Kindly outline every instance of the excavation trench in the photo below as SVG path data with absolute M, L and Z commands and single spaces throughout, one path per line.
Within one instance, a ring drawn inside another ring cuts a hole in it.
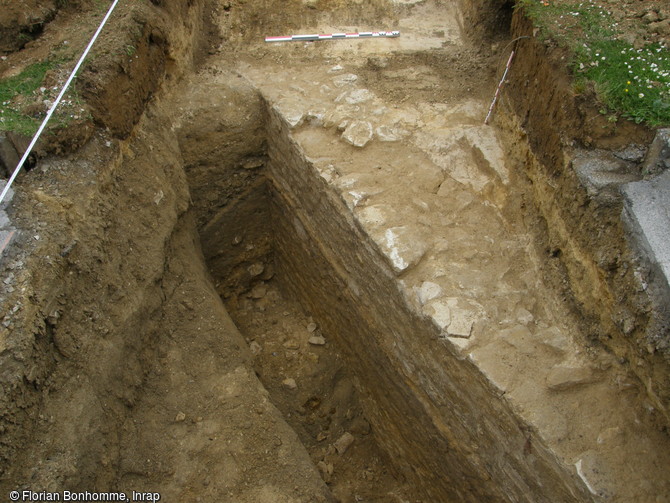
M 294 138 L 291 127 L 276 109 L 263 100 L 260 104 L 262 123 L 248 121 L 241 130 L 225 132 L 215 121 L 202 120 L 211 114 L 204 105 L 188 112 L 189 122 L 181 122 L 180 142 L 185 152 L 186 170 L 199 226 L 204 256 L 215 285 L 254 354 L 255 369 L 274 402 L 305 445 L 323 477 L 342 501 L 379 497 L 429 501 L 464 501 L 543 500 L 569 500 L 581 491 L 538 441 L 530 453 L 524 450 L 532 436 L 472 363 L 455 355 L 432 322 L 412 309 L 387 259 L 356 221 L 345 201 L 331 187 Z M 350 448 L 341 453 L 341 444 L 354 440 Z M 219 135 L 219 146 L 212 146 L 212 134 Z M 222 150 L 226 144 L 235 146 L 232 153 Z M 255 139 L 243 147 L 239 138 Z M 196 152 L 208 152 L 204 161 Z

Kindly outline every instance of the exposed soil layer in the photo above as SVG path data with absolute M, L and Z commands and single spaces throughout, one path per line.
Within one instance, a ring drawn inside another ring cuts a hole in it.
M 609 124 L 590 95 L 576 95 L 565 67 L 564 55 L 553 47 L 551 42 L 542 42 L 531 37 L 520 40 L 514 69 L 510 74 L 507 113 L 500 116 L 499 126 L 510 132 L 508 154 L 524 164 L 533 195 L 531 205 L 538 210 L 537 230 L 546 256 L 548 280 L 570 300 L 575 311 L 583 319 L 587 341 L 606 348 L 623 361 L 630 362 L 631 368 L 647 386 L 650 399 L 665 417 L 659 421 L 667 426 L 670 383 L 667 368 L 670 357 L 668 342 L 669 323 L 666 298 L 657 282 L 664 282 L 639 256 L 639 251 L 629 238 L 622 217 L 623 199 L 618 190 L 610 188 L 597 191 L 580 180 L 575 167 L 580 157 L 593 150 L 600 151 L 603 162 L 623 156 L 622 152 L 641 149 L 644 154 L 654 132 L 629 120 Z M 534 27 L 517 11 L 512 26 L 513 37 L 530 37 Z M 642 178 L 639 158 L 637 163 L 630 163 L 625 171 L 628 181 Z M 530 149 L 522 147 L 527 139 Z

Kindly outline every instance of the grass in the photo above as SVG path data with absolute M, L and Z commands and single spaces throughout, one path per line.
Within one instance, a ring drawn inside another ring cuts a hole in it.
M 51 61 L 45 61 L 31 65 L 18 75 L 6 79 L 0 80 L 0 130 L 17 132 L 29 136 L 33 135 L 37 131 L 39 124 L 38 119 L 24 114 L 21 106 L 15 103 L 16 96 L 31 96 L 39 87 L 43 81 L 47 71 L 55 66 L 55 63 Z
M 60 84 L 50 88 L 44 87 L 44 81 L 46 74 L 49 70 L 57 68 L 69 58 L 59 59 L 52 58 L 29 66 L 22 72 L 16 76 L 0 80 L 0 131 L 12 131 L 27 136 L 33 136 L 39 127 L 49 108 L 60 91 Z M 55 112 L 50 123 L 49 129 L 66 127 L 72 120 L 89 119 L 90 114 L 75 89 L 71 87 L 63 98 Z
M 636 50 L 632 44 L 621 39 L 621 31 L 611 14 L 596 0 L 587 0 L 571 3 L 556 3 L 552 0 L 519 0 L 518 5 L 522 7 L 540 31 L 542 37 L 554 40 L 572 53 L 572 67 L 575 78 L 575 89 L 586 89 L 591 82 L 604 107 L 603 112 L 611 117 L 622 116 L 639 123 L 643 122 L 653 127 L 670 126 L 670 55 L 667 48 L 658 44 L 650 44 Z

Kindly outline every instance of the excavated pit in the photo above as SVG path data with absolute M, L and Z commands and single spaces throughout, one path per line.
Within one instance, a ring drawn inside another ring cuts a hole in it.
M 462 358 L 440 334 L 431 320 L 413 310 L 385 256 L 352 216 L 349 206 L 332 189 L 291 133 L 291 127 L 277 110 L 234 78 L 218 89 L 211 78 L 191 86 L 192 92 L 180 105 L 179 137 L 205 258 L 216 288 L 254 353 L 255 368 L 275 404 L 300 437 L 325 480 L 332 484 L 333 493 L 344 502 L 357 497 L 417 498 L 422 501 L 568 501 L 588 497 L 588 491 L 554 457 L 530 427 L 524 425 L 472 362 Z M 234 123 L 234 118 L 209 105 L 209 95 L 226 95 L 235 103 L 243 96 L 246 105 L 232 115 L 245 118 L 242 127 L 224 127 L 220 121 Z M 344 458 L 338 451 L 336 442 L 350 434 L 355 442 Z

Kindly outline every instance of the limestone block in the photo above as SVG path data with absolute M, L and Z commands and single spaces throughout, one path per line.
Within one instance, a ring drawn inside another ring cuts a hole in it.
M 323 121 L 323 127 L 328 128 L 337 127 L 346 121 L 347 122 L 351 121 L 357 115 L 361 108 L 357 105 L 341 104 L 329 111 L 325 115 Z
M 389 217 L 392 213 L 392 209 L 386 205 L 373 205 L 371 206 L 367 206 L 356 213 L 356 215 L 361 225 L 369 231 L 384 225 Z
M 541 343 L 543 345 L 559 355 L 564 355 L 569 351 L 571 342 L 569 336 L 562 331 L 557 327 L 550 327 L 537 333 L 537 338 Z
M 343 74 L 332 79 L 333 84 L 338 88 L 354 84 L 358 80 L 358 76 L 354 74 Z
M 419 302 L 423 307 L 427 302 L 436 298 L 440 296 L 442 292 L 442 288 L 437 284 L 429 281 L 424 281 L 419 288 L 416 288 L 417 298 Z
M 447 299 L 439 299 L 427 305 L 423 310 L 424 313 L 433 318 L 444 334 L 451 323 L 451 311 Z
M 595 381 L 595 376 L 592 370 L 587 367 L 573 364 L 560 364 L 551 369 L 546 378 L 547 387 L 551 390 L 558 391 L 564 391 L 572 389 L 581 385 L 587 384 Z
M 655 138 L 651 145 L 643 162 L 642 171 L 645 174 L 657 174 L 670 168 L 670 128 L 659 129 L 656 134 Z
M 300 103 L 294 100 L 286 98 L 281 100 L 275 104 L 275 108 L 280 115 L 284 118 L 291 128 L 296 128 L 304 122 L 305 114 Z
M 577 473 L 592 494 L 611 500 L 615 495 L 612 489 L 613 486 L 612 481 L 608 476 L 610 471 L 604 459 L 598 455 L 595 451 L 588 451 L 581 454 L 579 458 L 575 463 L 575 468 Z
M 428 249 L 428 245 L 415 229 L 405 226 L 388 228 L 382 237 L 378 241 L 382 251 L 389 261 L 394 271 L 398 274 L 417 264 L 423 257 Z
M 355 120 L 350 122 L 347 126 L 342 135 L 342 138 L 348 143 L 356 147 L 362 148 L 373 139 L 373 129 L 371 124 L 366 121 Z
M 376 134 L 380 141 L 388 142 L 392 142 L 399 141 L 409 135 L 409 132 L 403 129 L 393 126 L 383 125 L 376 128 Z
M 535 341 L 529 329 L 523 325 L 517 325 L 501 331 L 498 336 L 499 338 L 515 348 L 522 353 L 531 354 L 535 351 L 536 347 Z
M 484 310 L 481 305 L 469 299 L 453 298 L 439 298 L 431 300 L 424 307 L 423 312 L 434 320 L 440 328 L 444 336 L 459 338 L 470 338 L 474 323 L 483 316 Z
M 610 152 L 598 150 L 580 152 L 572 162 L 573 168 L 590 196 L 596 197 L 605 202 L 610 201 L 615 201 L 620 197 L 618 187 L 622 184 L 632 182 L 639 179 L 636 166 L 632 163 L 623 160 Z
M 375 95 L 370 91 L 366 89 L 354 89 L 356 90 L 346 91 L 339 95 L 335 100 L 336 104 L 337 103 L 345 102 L 351 105 L 355 105 L 367 102 L 375 98 Z
M 499 177 L 506 186 L 509 182 L 509 172 L 505 162 L 505 154 L 499 142 L 494 129 L 484 126 L 479 127 L 465 128 L 465 136 L 472 146 L 480 151 L 483 157 L 490 167 Z

